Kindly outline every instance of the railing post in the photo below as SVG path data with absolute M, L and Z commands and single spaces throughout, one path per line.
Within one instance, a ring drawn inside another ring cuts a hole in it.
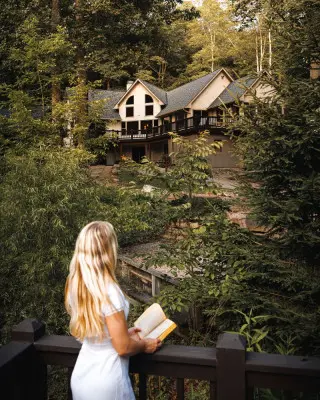
M 33 356 L 27 370 L 25 371 L 26 377 L 26 381 L 28 384 L 28 388 L 33 400 L 45 400 L 47 397 L 47 366 L 43 364 L 39 355 L 34 348 Z M 23 342 L 32 344 L 39 339 L 45 334 L 45 325 L 35 319 L 27 319 L 12 328 L 12 341 L 17 342 Z
M 156 296 L 160 293 L 161 281 L 159 278 L 153 275 L 152 276 L 152 296 Z
M 225 333 L 219 336 L 217 344 L 217 351 L 216 355 L 217 361 L 217 400 L 245 400 L 246 396 L 245 368 L 246 344 L 245 339 L 240 335 L 228 333 Z

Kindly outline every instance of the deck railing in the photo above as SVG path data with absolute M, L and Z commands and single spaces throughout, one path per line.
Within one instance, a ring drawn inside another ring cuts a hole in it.
M 295 399 L 295 393 L 320 393 L 320 359 L 316 358 L 247 352 L 245 340 L 237 334 L 222 334 L 218 340 L 216 348 L 192 347 L 188 346 L 166 345 L 153 355 L 141 354 L 130 358 L 130 373 L 139 374 L 139 400 L 147 400 L 147 375 L 153 375 L 169 377 L 176 379 L 177 400 L 184 400 L 184 379 L 190 379 L 210 381 L 210 400 L 242 400 L 254 398 L 254 388 L 267 388 L 284 390 L 286 400 Z M 80 344 L 70 336 L 64 336 L 46 335 L 44 325 L 36 320 L 28 319 L 14 327 L 11 342 L 0 349 L 0 373 L 1 391 L 6 400 L 20 400 L 24 399 L 43 400 L 47 399 L 47 366 L 52 365 L 67 367 L 69 380 L 80 349 Z M 72 400 L 70 386 L 68 392 L 68 398 Z
M 107 130 L 110 134 L 115 135 L 121 140 L 145 140 L 155 138 L 166 135 L 170 132 L 180 133 L 181 134 L 197 132 L 207 130 L 212 130 L 216 128 L 225 128 L 234 120 L 230 117 L 191 117 L 185 119 L 174 121 L 176 122 L 169 122 L 163 125 L 156 127 L 151 127 L 146 129 L 140 130 L 136 130 L 132 129 L 128 130 L 123 129 L 121 130 Z

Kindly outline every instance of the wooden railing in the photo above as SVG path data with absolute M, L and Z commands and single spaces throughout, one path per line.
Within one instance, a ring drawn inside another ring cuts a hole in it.
M 129 281 L 135 288 L 135 290 L 131 290 L 130 288 L 126 288 L 127 295 L 142 303 L 148 303 L 153 297 L 158 295 L 163 287 L 168 284 L 173 285 L 178 285 L 179 281 L 166 274 L 159 271 L 153 268 L 146 268 L 141 264 L 125 256 L 119 255 L 118 258 L 119 263 L 118 270 L 118 278 Z
M 151 127 L 147 129 L 141 130 L 106 130 L 111 134 L 118 137 L 121 140 L 145 140 L 155 138 L 166 135 L 170 132 L 180 133 L 181 134 L 197 132 L 207 130 L 211 130 L 217 128 L 225 128 L 234 120 L 230 117 L 192 117 L 184 119 L 173 122 L 169 122 L 164 125 L 156 127 Z
M 176 379 L 177 400 L 184 400 L 185 379 L 205 380 L 210 382 L 210 400 L 237 400 L 254 399 L 254 388 L 268 388 L 285 390 L 285 396 L 286 400 L 293 399 L 296 393 L 320 393 L 320 359 L 315 358 L 246 352 L 246 344 L 244 339 L 236 334 L 222 334 L 218 339 L 216 348 L 209 348 L 171 345 L 165 345 L 156 353 L 152 355 L 140 354 L 130 358 L 130 373 L 139 374 L 139 400 L 147 400 L 147 375 L 153 375 L 169 377 Z M 70 336 L 45 335 L 45 325 L 33 319 L 27 319 L 13 328 L 12 341 L 8 344 L 0 348 L 0 375 L 1 393 L 4 399 L 24 400 L 45 400 L 47 396 L 47 365 L 58 365 L 68 368 L 69 381 L 80 349 L 80 344 Z M 69 387 L 68 398 L 72 399 L 71 392 Z

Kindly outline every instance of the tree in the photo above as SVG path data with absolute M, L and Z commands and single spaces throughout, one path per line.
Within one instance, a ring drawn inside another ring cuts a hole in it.
M 209 141 L 209 131 L 203 131 L 195 138 L 183 137 L 172 133 L 172 142 L 176 149 L 169 157 L 171 158 L 171 166 L 164 174 L 155 163 L 144 158 L 141 164 L 136 163 L 130 159 L 125 159 L 125 168 L 134 173 L 138 179 L 144 182 L 151 182 L 158 179 L 166 189 L 164 195 L 167 196 L 167 190 L 172 194 L 177 194 L 179 197 L 186 196 L 191 208 L 194 195 L 199 192 L 202 193 L 214 189 L 210 181 L 212 177 L 212 170 L 207 158 L 214 155 L 218 149 L 222 148 L 224 142 L 220 141 Z
M 188 43 L 191 47 L 193 51 L 192 57 L 193 61 L 186 69 L 185 75 L 191 77 L 197 77 L 204 73 L 208 73 L 220 67 L 228 67 L 233 69 L 236 74 L 242 74 L 252 72 L 255 63 L 254 46 L 254 34 L 252 29 L 238 30 L 239 23 L 231 19 L 231 8 L 224 4 L 216 0 L 205 0 L 200 8 L 200 18 L 189 23 L 189 28 L 187 36 Z
M 319 169 L 320 162 L 319 153 L 320 146 L 319 133 L 319 107 L 320 99 L 319 80 L 310 80 L 310 61 L 319 58 L 319 33 L 320 7 L 317 3 L 304 0 L 276 4 L 270 12 L 274 28 L 274 67 L 272 77 L 266 79 L 266 83 L 274 86 L 276 95 L 263 101 L 256 98 L 253 107 L 239 123 L 238 127 L 242 133 L 237 140 L 239 152 L 243 160 L 247 175 L 251 182 L 257 182 L 258 186 L 247 185 L 246 192 L 255 217 L 259 222 L 270 228 L 269 235 L 277 241 L 283 250 L 284 257 L 296 257 L 311 264 L 319 265 L 320 238 L 319 199 L 320 180 Z

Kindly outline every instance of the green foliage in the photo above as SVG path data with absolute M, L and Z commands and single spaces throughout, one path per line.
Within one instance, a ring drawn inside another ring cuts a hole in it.
M 168 193 L 174 194 L 180 197 L 185 194 L 188 198 L 189 206 L 193 204 L 192 200 L 196 192 L 206 193 L 214 190 L 214 186 L 210 181 L 212 174 L 211 167 L 208 161 L 208 157 L 215 154 L 217 149 L 221 148 L 223 144 L 221 141 L 214 141 L 210 142 L 209 136 L 209 132 L 206 131 L 201 133 L 195 138 L 191 139 L 183 137 L 176 134 L 172 134 L 172 142 L 177 150 L 171 154 L 172 164 L 168 171 L 164 172 L 154 163 L 145 158 L 143 159 L 141 164 L 136 163 L 130 159 L 125 159 L 124 168 L 140 181 L 148 183 L 158 180 Z
M 163 231 L 170 220 L 170 206 L 160 198 L 151 197 L 140 192 L 132 193 L 126 189 L 110 188 L 95 184 L 89 176 L 87 166 L 92 157 L 83 151 L 61 149 L 42 145 L 40 148 L 31 149 L 16 153 L 7 152 L 2 168 L 2 177 L 0 187 L 0 217 L 1 221 L 0 234 L 1 281 L 0 292 L 1 318 L 4 330 L 2 338 L 6 337 L 13 325 L 25 318 L 35 317 L 46 322 L 49 332 L 64 334 L 67 330 L 68 318 L 64 310 L 63 299 L 65 281 L 76 238 L 82 227 L 92 220 L 107 220 L 114 224 L 121 245 L 132 244 L 142 241 L 152 240 Z
M 276 345 L 291 348 L 286 344 L 289 332 L 294 340 L 295 351 L 305 353 L 319 351 L 319 339 L 315 333 L 319 328 L 319 301 L 315 301 L 320 279 L 319 272 L 305 264 L 298 263 L 294 260 L 282 259 L 276 242 L 255 235 L 229 222 L 223 213 L 213 209 L 211 216 L 206 215 L 200 223 L 200 228 L 186 230 L 184 238 L 163 248 L 161 252 L 148 261 L 148 265 L 165 265 L 171 268 L 172 273 L 183 277 L 177 287 L 171 287 L 160 293 L 159 300 L 169 313 L 174 312 L 173 305 L 182 309 L 196 306 L 207 319 L 195 327 L 210 344 L 220 332 L 237 330 L 247 335 L 251 347 L 257 348 L 262 337 L 268 332 L 268 340 L 264 342 L 263 351 L 276 351 Z M 249 321 L 243 321 L 244 315 Z
M 266 338 L 268 334 L 268 330 L 264 327 L 256 327 L 271 317 L 267 315 L 252 316 L 253 312 L 251 308 L 248 315 L 238 310 L 234 311 L 238 313 L 243 316 L 245 324 L 243 324 L 238 332 L 230 332 L 233 333 L 237 333 L 245 337 L 247 347 L 247 351 L 254 351 L 263 352 L 262 347 L 260 342 L 261 342 Z
M 63 309 L 63 289 L 70 259 L 76 238 L 81 228 L 91 220 L 103 217 L 101 210 L 98 193 L 83 168 L 88 162 L 88 155 L 79 151 L 57 150 L 43 147 L 37 150 L 30 150 L 21 155 L 8 154 L 6 158 L 5 173 L 0 187 L 1 219 L 1 271 L 2 275 L 1 286 L 1 308 L 6 327 L 11 327 L 20 320 L 32 316 L 39 318 L 47 323 L 49 331 L 65 333 L 67 318 Z M 50 289 L 47 288 L 50 281 Z
M 248 179 L 244 190 L 254 217 L 259 223 L 270 228 L 270 236 L 276 237 L 285 257 L 297 257 L 310 264 L 319 265 L 320 243 L 319 197 L 320 189 L 320 152 L 319 130 L 320 122 L 319 106 L 320 102 L 320 80 L 311 80 L 309 76 L 310 62 L 319 58 L 319 25 L 320 7 L 314 2 L 301 0 L 295 2 L 291 1 L 279 4 L 273 8 L 265 11 L 276 27 L 275 40 L 276 47 L 274 69 L 272 76 L 265 76 L 264 81 L 275 89 L 264 101 L 255 97 L 250 109 L 245 108 L 245 116 L 237 122 L 237 127 L 242 132 L 236 140 L 239 154 L 243 161 Z M 279 15 L 286 15 L 284 21 Z

